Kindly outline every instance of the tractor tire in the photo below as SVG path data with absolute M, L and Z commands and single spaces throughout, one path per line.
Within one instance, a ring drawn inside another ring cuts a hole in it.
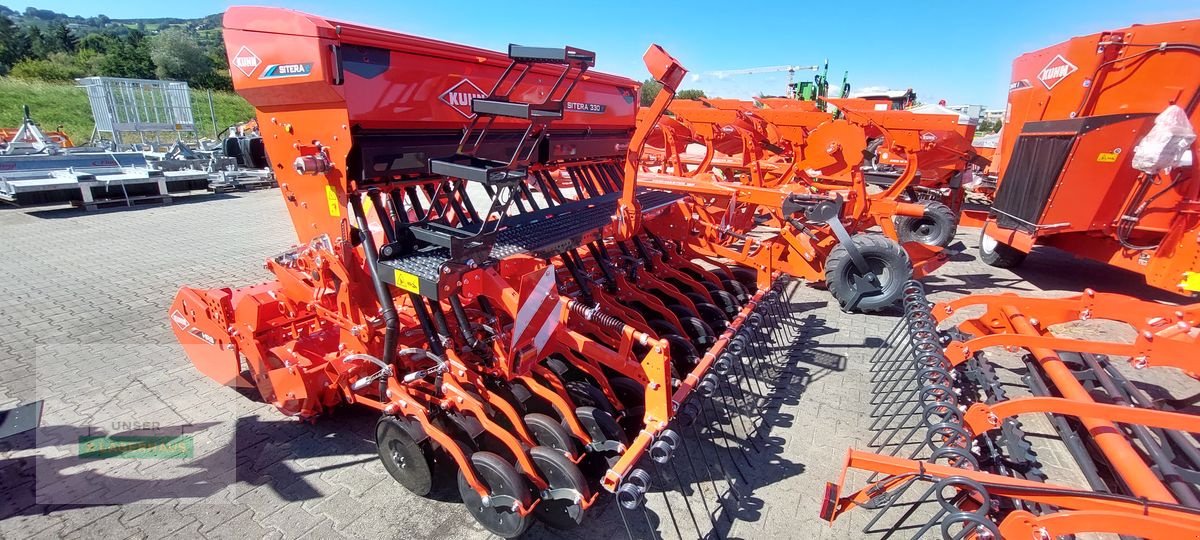
M 916 242 L 927 245 L 946 247 L 954 240 L 957 226 L 957 216 L 947 205 L 936 201 L 929 201 L 922 203 L 925 208 L 925 215 L 921 217 L 900 216 L 894 220 L 900 243 L 911 242 Z
M 986 234 L 986 226 L 981 232 L 979 243 L 979 249 L 980 259 L 991 266 L 1001 268 L 1014 268 L 1020 265 L 1026 259 L 1027 254 L 1008 245 L 1000 242 Z
M 877 312 L 888 308 L 896 303 L 902 295 L 904 283 L 912 279 L 913 267 L 906 251 L 896 242 L 880 234 L 855 234 L 851 240 L 880 282 L 881 291 L 872 295 L 861 298 L 855 309 L 864 312 Z M 840 243 L 831 252 L 826 262 L 825 276 L 828 289 L 844 308 L 855 294 L 855 277 L 862 275 L 850 259 L 849 251 Z

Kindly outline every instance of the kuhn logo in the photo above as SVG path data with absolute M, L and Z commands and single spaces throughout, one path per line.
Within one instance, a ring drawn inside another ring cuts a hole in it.
M 454 85 L 440 96 L 440 99 L 465 117 L 472 118 L 475 116 L 471 108 L 471 100 L 474 99 L 487 97 L 486 93 L 466 78 Z
M 1056 55 L 1039 73 L 1037 77 L 1048 90 L 1051 89 L 1068 76 L 1079 69 L 1060 55 Z
M 245 46 L 242 46 L 232 60 L 235 67 L 247 77 L 250 77 L 261 63 L 261 59 Z

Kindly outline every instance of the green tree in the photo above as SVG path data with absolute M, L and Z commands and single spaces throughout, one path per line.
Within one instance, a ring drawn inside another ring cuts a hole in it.
M 51 37 L 46 35 L 39 26 L 34 25 L 28 27 L 26 31 L 27 38 L 30 45 L 30 56 L 34 58 L 43 59 L 47 57 L 52 53 L 57 51 L 56 45 Z
M 63 52 L 72 53 L 78 50 L 79 44 L 79 38 L 75 36 L 71 30 L 64 23 L 57 23 L 50 27 L 50 36 L 57 50 Z
M 89 33 L 80 40 L 79 49 L 81 51 L 89 50 L 98 53 L 105 53 L 116 46 L 117 38 L 111 34 L 105 33 L 97 33 Z
M 194 37 L 182 29 L 172 28 L 159 33 L 150 40 L 150 57 L 154 64 L 156 78 L 199 82 L 209 76 L 213 70 L 213 62 L 199 45 Z
M 51 53 L 46 59 L 37 59 L 27 58 L 14 65 L 10 73 L 13 78 L 59 82 L 68 82 L 87 75 L 86 68 L 76 64 L 76 58 L 62 52 Z
M 8 16 L 0 16 L 0 75 L 7 74 L 16 63 L 29 56 L 31 52 L 27 34 L 20 31 Z
M 678 99 L 689 100 L 694 99 L 703 98 L 707 97 L 703 90 L 695 89 L 685 89 L 677 92 L 675 97 Z
M 662 86 L 660 83 L 652 79 L 648 79 L 642 82 L 640 92 L 640 100 L 641 106 L 649 106 L 657 95 Z
M 137 78 L 153 78 L 155 74 L 155 66 L 150 55 L 150 49 L 144 34 L 135 30 L 120 39 L 114 39 L 100 64 L 100 73 L 105 76 Z

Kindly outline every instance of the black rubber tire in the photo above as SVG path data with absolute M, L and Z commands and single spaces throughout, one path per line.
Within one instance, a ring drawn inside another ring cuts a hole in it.
M 735 280 L 722 280 L 723 285 L 728 292 L 733 295 L 740 305 L 745 303 L 750 299 L 751 295 L 745 285 L 739 281 Z
M 600 409 L 610 414 L 615 414 L 615 409 L 601 390 L 589 381 L 580 381 L 568 381 L 564 383 L 568 393 L 576 407 L 586 406 Z
M 986 226 L 981 232 L 978 249 L 981 260 L 991 266 L 999 268 L 1014 268 L 1020 265 L 1025 259 L 1027 254 L 1008 245 L 995 240 L 986 234 Z
M 660 335 L 665 334 L 677 334 L 681 333 L 681 330 L 673 324 L 659 317 L 649 318 L 648 317 L 647 322 L 650 327 L 655 333 Z M 655 316 L 658 314 L 654 314 L 651 316 Z
M 746 267 L 735 266 L 729 269 L 734 277 L 748 290 L 756 290 L 758 286 L 757 275 L 757 271 L 754 269 Z
M 560 422 L 546 415 L 538 413 L 531 413 L 523 416 L 526 426 L 539 445 L 552 448 L 560 452 L 568 453 L 573 456 L 577 453 L 577 444 Z
M 617 397 L 621 402 L 622 406 L 627 409 L 644 406 L 645 390 L 641 384 L 631 378 L 622 376 L 614 376 L 609 378 L 609 383 Z
M 925 215 L 921 217 L 900 216 L 895 219 L 895 225 L 900 242 L 915 242 L 927 245 L 946 247 L 954 240 L 957 227 L 957 215 L 945 204 L 935 201 L 927 201 L 922 204 L 925 208 Z
M 670 356 L 673 366 L 678 373 L 684 374 L 689 373 L 694 366 L 698 363 L 701 358 L 701 354 L 695 346 L 692 341 L 677 334 L 664 333 L 659 335 L 660 338 L 668 341 Z
M 511 464 L 498 455 L 490 452 L 477 452 L 471 455 L 471 462 L 477 474 L 489 489 L 491 495 L 507 495 L 515 498 L 527 508 L 531 504 L 529 488 L 524 479 Z M 458 476 L 459 492 L 468 511 L 485 529 L 503 538 L 515 538 L 527 530 L 532 521 L 529 516 L 521 516 L 515 512 L 491 507 L 483 507 L 480 495 L 468 484 L 460 469 Z
M 728 318 L 731 319 L 737 315 L 740 311 L 742 303 L 738 301 L 736 295 L 720 288 L 709 292 L 713 298 L 715 304 L 723 310 Z
M 850 239 L 880 280 L 881 292 L 860 299 L 857 309 L 863 312 L 872 312 L 886 309 L 895 304 L 902 295 L 904 283 L 912 278 L 913 268 L 907 252 L 896 242 L 880 234 L 856 234 Z M 826 264 L 825 275 L 828 288 L 833 296 L 844 308 L 854 294 L 854 277 L 859 274 L 844 245 L 840 244 L 831 251 Z
M 424 497 L 432 493 L 435 463 L 433 451 L 427 443 L 417 443 L 399 420 L 392 416 L 384 415 L 376 424 L 376 439 L 378 454 L 385 468 L 395 480 L 415 495 Z
M 557 450 L 544 446 L 537 446 L 529 450 L 530 457 L 538 471 L 539 475 L 544 478 L 552 489 L 573 489 L 579 492 L 584 502 L 592 496 L 585 477 L 579 467 Z M 575 528 L 582 522 L 586 509 L 572 501 L 543 499 L 539 504 L 535 513 L 539 520 L 556 529 L 566 530 Z
M 708 349 L 716 340 L 716 336 L 711 326 L 702 319 L 695 316 L 684 316 L 679 319 L 685 331 L 697 349 L 703 351 Z
M 704 302 L 700 302 L 695 304 L 699 315 L 711 328 L 715 335 L 721 335 L 728 327 L 729 319 L 722 308 L 710 303 Z

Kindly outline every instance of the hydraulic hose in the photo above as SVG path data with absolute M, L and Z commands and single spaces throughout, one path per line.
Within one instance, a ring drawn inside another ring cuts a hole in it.
M 396 354 L 399 321 L 394 301 L 387 284 L 382 281 L 377 272 L 378 258 L 375 243 L 370 231 L 359 195 L 350 195 L 348 199 L 356 218 L 358 229 L 357 233 L 361 242 L 367 264 L 367 270 L 372 282 L 380 307 L 380 314 L 385 324 L 384 347 L 382 358 L 383 363 L 387 365 L 394 365 Z

